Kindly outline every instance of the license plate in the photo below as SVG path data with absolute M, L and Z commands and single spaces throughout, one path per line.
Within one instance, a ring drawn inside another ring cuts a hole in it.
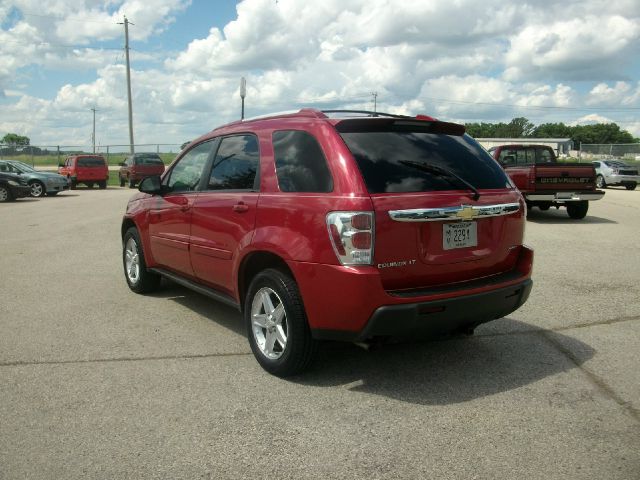
M 443 249 L 446 250 L 477 246 L 477 222 L 463 222 L 461 223 L 449 223 L 443 224 Z

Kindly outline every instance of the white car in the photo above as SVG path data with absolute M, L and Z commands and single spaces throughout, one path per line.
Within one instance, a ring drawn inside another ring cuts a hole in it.
M 638 168 L 630 166 L 619 160 L 606 160 L 604 161 L 593 161 L 596 172 L 596 184 L 598 188 L 606 188 L 607 186 L 620 185 L 624 186 L 628 190 L 634 190 L 640 181 L 640 177 L 638 174 Z

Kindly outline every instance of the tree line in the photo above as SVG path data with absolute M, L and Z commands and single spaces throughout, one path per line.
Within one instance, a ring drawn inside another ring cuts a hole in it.
M 640 143 L 640 139 L 635 137 L 627 131 L 621 129 L 616 123 L 602 123 L 587 125 L 569 126 L 563 123 L 545 123 L 536 126 L 524 117 L 513 118 L 509 123 L 466 123 L 466 132 L 474 138 L 572 138 L 575 148 L 579 148 L 580 144 Z

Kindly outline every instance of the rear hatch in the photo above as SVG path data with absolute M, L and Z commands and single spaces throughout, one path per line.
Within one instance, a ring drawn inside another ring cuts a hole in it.
M 81 157 L 77 159 L 76 169 L 77 181 L 98 180 L 105 180 L 108 176 L 108 170 L 104 158 L 97 156 L 96 157 L 89 156 L 85 157 Z
M 511 272 L 517 262 L 523 237 L 524 220 L 520 194 L 512 185 L 501 167 L 476 141 L 465 134 L 462 126 L 443 122 L 378 118 L 343 120 L 335 126 L 357 162 L 374 205 L 375 225 L 374 265 L 378 267 L 385 290 L 431 290 Z
M 539 164 L 535 166 L 535 191 L 560 191 L 593 190 L 596 188 L 595 181 L 595 170 L 593 164 L 559 163 L 553 164 Z
M 158 154 L 136 154 L 134 169 L 135 173 L 135 176 L 141 178 L 153 175 L 159 175 L 163 173 L 165 169 L 164 163 L 163 162 Z

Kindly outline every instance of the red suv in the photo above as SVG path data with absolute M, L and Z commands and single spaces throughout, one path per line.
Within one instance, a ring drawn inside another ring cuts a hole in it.
M 75 189 L 78 183 L 84 183 L 87 187 L 92 188 L 96 183 L 100 189 L 106 189 L 109 176 L 108 166 L 104 157 L 100 155 L 74 155 L 66 158 L 64 162 L 59 166 L 58 173 L 66 177 L 69 182 L 70 189 Z
M 125 161 L 120 163 L 119 178 L 120 186 L 123 187 L 127 182 L 130 188 L 134 188 L 139 181 L 148 176 L 156 175 L 160 175 L 165 171 L 165 166 L 158 153 L 135 153 L 127 157 Z
M 251 347 L 261 367 L 280 377 L 300 372 L 310 364 L 319 340 L 372 341 L 396 337 L 472 331 L 479 324 L 505 316 L 520 307 L 530 295 L 533 252 L 523 244 L 526 209 L 523 199 L 498 163 L 458 125 L 422 116 L 410 117 L 377 113 L 304 109 L 298 112 L 235 122 L 215 130 L 190 143 L 161 177 L 147 177 L 127 206 L 121 229 L 125 278 L 133 292 L 144 293 L 157 289 L 162 276 L 237 308 L 243 314 Z

